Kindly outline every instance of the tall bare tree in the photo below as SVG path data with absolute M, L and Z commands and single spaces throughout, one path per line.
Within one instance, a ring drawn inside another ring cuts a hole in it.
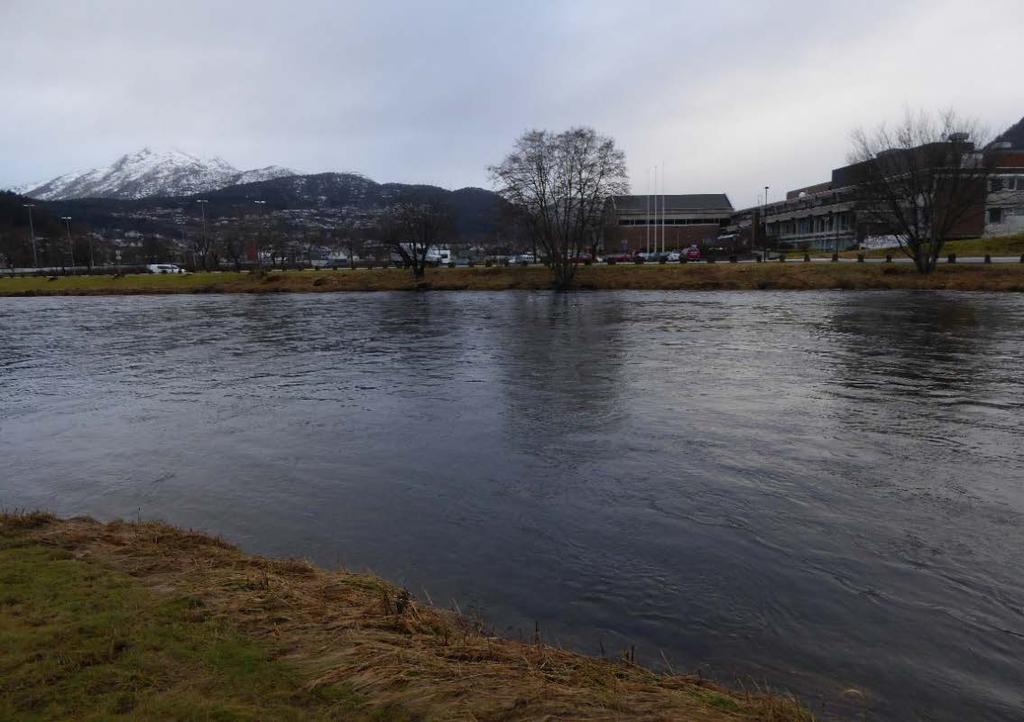
M 451 240 L 455 234 L 455 216 L 452 207 L 440 193 L 429 191 L 415 191 L 402 196 L 390 205 L 381 218 L 379 229 L 380 240 L 384 242 L 391 252 L 399 256 L 406 267 L 410 268 L 417 279 L 424 276 L 429 251 Z
M 343 251 L 351 268 L 355 268 L 356 259 L 363 254 L 366 240 L 366 229 L 353 219 L 349 219 L 336 227 L 331 235 L 331 247 Z
M 960 235 L 972 220 L 977 220 L 983 212 L 987 170 L 984 153 L 975 148 L 983 146 L 982 131 L 975 122 L 961 118 L 951 110 L 933 117 L 924 113 L 908 114 L 902 123 L 893 128 L 882 126 L 869 133 L 859 129 L 853 135 L 853 149 L 849 157 L 858 215 L 867 219 L 877 231 L 895 236 L 902 251 L 912 260 L 920 273 L 929 273 L 934 269 L 945 242 L 954 235 Z
M 555 286 L 562 289 L 572 287 L 581 255 L 594 246 L 602 230 L 604 205 L 608 196 L 628 193 L 629 188 L 624 153 L 616 147 L 613 138 L 598 135 L 592 128 L 578 127 L 557 134 L 547 131 L 532 130 L 525 133 L 516 142 L 513 150 L 500 164 L 488 168 L 498 193 L 515 208 L 544 252 L 555 275 Z

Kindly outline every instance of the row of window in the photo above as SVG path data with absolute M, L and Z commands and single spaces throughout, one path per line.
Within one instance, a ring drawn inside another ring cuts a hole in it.
M 989 191 L 994 192 L 1024 190 L 1024 177 L 998 177 L 989 179 Z
M 647 219 L 619 219 L 619 226 L 647 226 L 645 225 L 659 226 L 663 224 L 671 226 L 676 225 L 724 225 L 728 223 L 728 219 L 724 218 L 703 218 L 699 219 L 671 219 L 659 220 L 651 219 L 649 223 Z
M 782 236 L 801 234 L 833 232 L 848 230 L 850 226 L 849 214 L 844 212 L 831 216 L 819 216 L 807 217 L 795 220 L 769 224 L 769 233 L 776 233 Z

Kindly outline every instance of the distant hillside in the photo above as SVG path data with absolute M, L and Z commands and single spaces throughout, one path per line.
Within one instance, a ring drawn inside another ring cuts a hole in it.
M 134 199 L 111 199 L 93 198 L 56 201 L 45 204 L 56 215 L 70 215 L 101 232 L 127 231 L 158 232 L 173 237 L 182 223 L 194 223 L 200 212 L 199 200 L 205 200 L 207 217 L 211 223 L 254 216 L 263 212 L 280 224 L 296 230 L 330 229 L 349 222 L 368 224 L 396 198 L 408 192 L 427 191 L 444 195 L 455 210 L 457 230 L 461 236 L 469 238 L 493 234 L 496 226 L 500 198 L 492 191 L 476 188 L 467 188 L 451 191 L 431 186 L 390 183 L 380 184 L 358 174 L 346 173 L 323 173 L 312 175 L 298 175 L 230 186 L 203 193 L 178 196 Z M 255 201 L 265 201 L 259 208 Z
M 209 191 L 236 184 L 294 175 L 294 171 L 274 166 L 242 172 L 221 158 L 204 159 L 178 150 L 155 151 L 147 147 L 134 153 L 126 154 L 107 166 L 66 174 L 42 183 L 30 184 L 15 189 L 24 194 L 37 200 L 64 200 L 82 198 L 134 199 L 157 196 L 175 196 Z
M 1014 149 L 1024 150 L 1024 117 L 1021 120 L 1009 128 L 996 138 L 994 142 L 1006 142 L 1011 143 Z
M 29 202 L 34 205 L 33 212 L 33 221 L 37 236 L 60 232 L 60 223 L 58 219 L 49 213 L 45 207 L 29 198 L 9 191 L 0 191 L 0 230 L 27 230 L 29 226 L 28 210 L 23 206 Z

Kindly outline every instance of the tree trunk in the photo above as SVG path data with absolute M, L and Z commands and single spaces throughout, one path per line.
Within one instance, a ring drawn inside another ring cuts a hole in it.
M 571 290 L 575 284 L 575 274 L 576 268 L 575 263 L 566 261 L 565 259 L 559 259 L 554 263 L 555 279 L 555 289 L 560 291 Z

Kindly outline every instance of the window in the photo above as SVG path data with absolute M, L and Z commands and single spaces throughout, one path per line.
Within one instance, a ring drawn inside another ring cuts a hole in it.
M 1003 208 L 992 208 L 988 210 L 988 222 L 991 224 L 997 224 L 1002 223 L 1003 219 Z
M 1018 187 L 1018 178 L 1007 178 L 1006 181 L 1006 190 L 1016 190 Z M 1020 189 L 1024 190 L 1024 185 L 1022 185 Z
M 989 188 L 990 192 L 998 192 L 1003 190 L 1003 179 L 999 178 L 991 178 Z

